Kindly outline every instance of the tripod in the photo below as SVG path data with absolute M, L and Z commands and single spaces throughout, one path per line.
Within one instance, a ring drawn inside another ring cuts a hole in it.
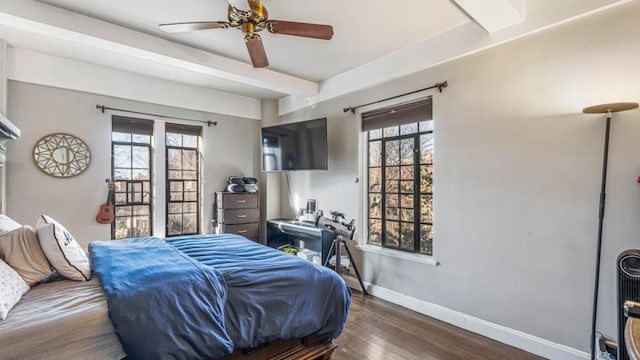
M 329 263 L 332 254 L 335 254 L 335 264 L 334 271 L 339 275 L 341 275 L 341 267 L 340 263 L 341 259 L 341 249 L 343 244 L 350 259 L 350 262 L 353 267 L 362 290 L 362 293 L 366 295 L 367 292 L 355 263 L 351 252 L 346 242 L 341 235 L 337 234 L 333 241 L 324 264 L 325 268 Z

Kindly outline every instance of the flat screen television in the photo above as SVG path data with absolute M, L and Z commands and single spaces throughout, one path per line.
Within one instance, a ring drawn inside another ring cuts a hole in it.
M 328 159 L 327 136 L 327 118 L 322 118 L 306 121 L 290 123 L 261 128 L 262 140 L 262 172 L 310 170 L 327 170 Z

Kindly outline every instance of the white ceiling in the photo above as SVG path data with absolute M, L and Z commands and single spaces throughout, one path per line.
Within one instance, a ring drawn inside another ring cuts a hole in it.
M 0 36 L 13 48 L 30 50 L 96 65 L 255 98 L 279 99 L 280 114 L 297 110 L 313 102 L 319 102 L 405 76 L 441 63 L 552 27 L 633 0 L 482 0 L 350 0 L 262 0 L 272 19 L 333 25 L 335 36 L 329 41 L 266 33 L 262 35 L 270 66 L 264 69 L 254 69 L 250 64 L 241 32 L 235 29 L 216 29 L 169 35 L 158 28 L 159 23 L 226 20 L 228 1 L 222 0 L 0 0 Z

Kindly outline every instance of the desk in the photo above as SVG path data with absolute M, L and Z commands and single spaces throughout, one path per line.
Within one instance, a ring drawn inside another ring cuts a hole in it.
M 335 236 L 333 232 L 325 228 L 316 227 L 314 224 L 296 220 L 280 219 L 267 220 L 267 245 L 271 247 L 276 248 L 288 243 L 300 248 L 304 248 L 321 253 L 321 259 L 323 265 L 326 261 L 331 245 Z

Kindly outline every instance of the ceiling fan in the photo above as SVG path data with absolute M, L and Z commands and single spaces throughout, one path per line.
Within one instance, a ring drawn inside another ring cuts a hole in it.
M 265 67 L 269 65 L 267 57 L 259 32 L 266 29 L 269 33 L 290 35 L 329 40 L 333 35 L 333 28 L 329 25 L 314 24 L 276 20 L 269 20 L 267 9 L 257 0 L 228 0 L 230 4 L 228 10 L 228 21 L 213 21 L 172 23 L 160 24 L 159 27 L 166 32 L 175 33 L 211 29 L 225 29 L 231 27 L 241 30 L 244 34 L 245 41 L 253 66 L 257 68 Z

